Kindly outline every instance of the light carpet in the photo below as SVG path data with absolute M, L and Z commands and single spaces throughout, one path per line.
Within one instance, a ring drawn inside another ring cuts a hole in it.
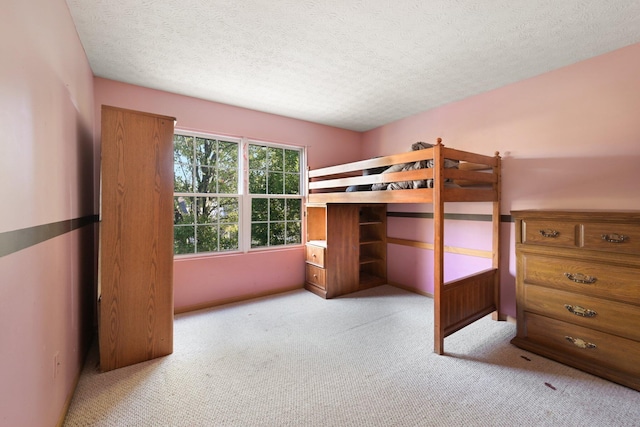
M 508 343 L 515 334 L 515 324 L 494 321 L 488 316 L 445 339 L 445 356 L 433 354 L 433 300 L 390 286 L 383 286 L 327 301 L 303 290 L 295 291 L 175 316 L 173 355 L 100 374 L 96 347 L 90 352 L 65 421 L 66 426 L 581 426 L 640 426 L 640 393 L 520 349 Z

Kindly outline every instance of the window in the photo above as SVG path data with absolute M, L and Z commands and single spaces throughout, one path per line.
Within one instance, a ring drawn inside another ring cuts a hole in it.
M 300 167 L 301 153 L 299 149 L 291 149 L 275 147 L 250 143 L 248 147 L 249 170 L 249 190 L 251 201 L 251 248 L 277 246 L 301 243 L 302 225 L 301 171 Z
M 174 137 L 174 255 L 183 254 L 238 251 L 301 244 L 302 240 L 302 170 L 303 152 L 301 148 L 230 138 L 223 138 L 179 132 Z

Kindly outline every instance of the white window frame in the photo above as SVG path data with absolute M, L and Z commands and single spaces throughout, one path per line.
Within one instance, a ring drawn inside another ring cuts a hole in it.
M 253 252 L 280 250 L 303 246 L 305 242 L 305 217 L 304 210 L 306 198 L 306 179 L 307 147 L 299 145 L 279 143 L 244 137 L 237 137 L 211 133 L 206 133 L 176 128 L 173 134 L 219 140 L 238 143 L 238 176 L 238 194 L 210 193 L 206 194 L 198 193 L 174 193 L 174 197 L 180 195 L 188 195 L 188 197 L 231 197 L 235 196 L 239 198 L 238 227 L 239 237 L 237 250 L 208 252 L 197 252 L 185 254 L 173 254 L 177 258 L 220 256 Z M 249 175 L 248 152 L 250 143 L 263 146 L 300 151 L 300 193 L 295 195 L 281 194 L 249 194 Z M 301 199 L 301 239 L 300 243 L 263 247 L 251 248 L 251 203 L 254 198 L 277 198 Z M 191 160 L 195 162 L 195 155 Z
M 301 246 L 305 245 L 305 216 L 304 212 L 306 188 L 306 147 L 289 144 L 276 143 L 255 139 L 243 138 L 242 149 L 242 157 L 243 161 L 242 170 L 243 186 L 242 202 L 243 224 L 247 224 L 245 228 L 246 232 L 240 236 L 243 244 L 239 245 L 245 248 L 243 252 L 248 252 L 283 249 Z M 280 194 L 249 194 L 249 176 L 248 149 L 251 144 L 283 149 L 295 149 L 300 150 L 300 193 L 296 195 Z M 269 247 L 265 247 L 251 248 L 251 203 L 254 198 L 272 198 L 301 199 L 301 241 L 297 244 L 288 244 Z

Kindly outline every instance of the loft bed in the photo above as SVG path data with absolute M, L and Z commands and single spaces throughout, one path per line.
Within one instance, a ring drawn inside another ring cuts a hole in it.
M 500 251 L 499 246 L 500 234 L 501 159 L 497 152 L 492 157 L 445 147 L 439 137 L 435 145 L 420 143 L 413 144 L 412 151 L 308 171 L 307 204 L 372 204 L 417 203 L 433 204 L 434 252 L 434 353 L 444 354 L 444 338 L 492 312 L 494 320 L 500 319 Z M 444 207 L 446 202 L 492 202 L 492 268 L 448 283 L 444 283 Z

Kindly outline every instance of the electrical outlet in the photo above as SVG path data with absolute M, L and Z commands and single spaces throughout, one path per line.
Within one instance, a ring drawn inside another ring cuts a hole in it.
M 59 352 L 56 352 L 53 357 L 53 378 L 56 379 L 58 375 L 60 365 Z

